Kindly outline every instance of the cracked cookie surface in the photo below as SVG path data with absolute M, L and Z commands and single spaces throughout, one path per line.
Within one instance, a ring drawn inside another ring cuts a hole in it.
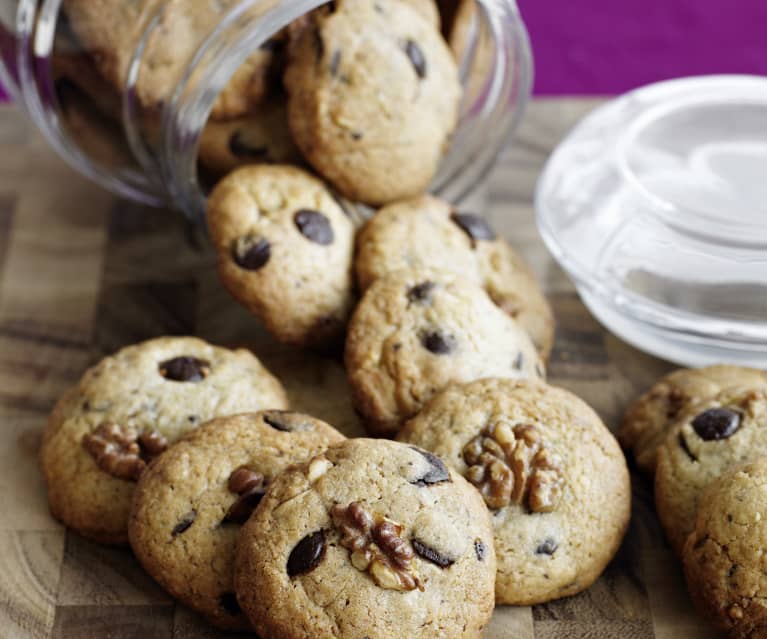
M 219 418 L 205 424 L 180 440 L 144 473 L 136 488 L 129 526 L 130 541 L 134 552 L 146 571 L 178 600 L 204 615 L 211 623 L 221 628 L 245 630 L 251 626 L 237 604 L 234 588 L 234 558 L 237 535 L 275 477 L 290 465 L 301 462 L 344 440 L 343 436 L 326 423 L 306 415 L 281 411 L 266 411 Z
M 764 553 L 764 541 L 767 536 L 767 520 L 763 516 L 767 495 L 767 460 L 762 459 L 714 480 L 705 492 L 696 518 L 695 527 L 685 543 L 683 554 L 685 574 L 690 593 L 697 607 L 733 639 L 755 639 L 767 636 L 767 560 Z
M 669 373 L 629 406 L 625 413 L 619 434 L 620 444 L 632 452 L 638 468 L 651 477 L 655 471 L 657 450 L 681 414 L 693 404 L 710 398 L 730 387 L 754 388 L 767 387 L 767 373 L 759 370 L 729 365 L 717 365 L 696 369 L 681 369 Z
M 658 516 L 674 551 L 680 556 L 687 537 L 693 528 L 702 493 L 711 482 L 738 465 L 745 464 L 767 455 L 767 389 L 747 389 L 731 388 L 689 407 L 680 417 L 659 449 L 655 480 L 655 499 Z
M 399 0 L 340 0 L 313 13 L 309 24 L 290 45 L 285 81 L 288 92 L 289 123 L 296 143 L 312 166 L 348 198 L 376 206 L 424 192 L 434 176 L 457 122 L 461 91 L 456 64 L 439 32 L 411 6 Z
M 436 268 L 460 274 L 482 286 L 497 305 L 517 320 L 528 333 L 545 360 L 548 356 L 553 343 L 554 331 L 553 314 L 529 267 L 504 239 L 498 236 L 489 224 L 481 216 L 456 210 L 450 203 L 431 196 L 423 195 L 416 198 L 387 206 L 377 212 L 358 233 L 355 269 L 360 290 L 364 291 L 377 279 L 389 272 L 410 267 Z
M 127 347 L 101 361 L 85 373 L 76 387 L 64 394 L 52 412 L 39 454 L 51 510 L 55 517 L 84 536 L 103 543 L 126 544 L 128 516 L 136 481 L 152 458 L 182 436 L 213 417 L 268 408 L 287 408 L 287 398 L 280 382 L 268 372 L 253 354 L 244 349 L 232 350 L 213 346 L 197 338 L 164 337 Z
M 239 600 L 258 633 L 276 639 L 359 639 L 366 636 L 381 639 L 480 638 L 492 612 L 495 560 L 489 516 L 480 496 L 468 483 L 428 452 L 386 440 L 350 439 L 310 461 L 284 473 L 273 482 L 255 514 L 242 529 L 238 545 L 235 582 Z
M 352 264 L 354 226 L 338 202 L 322 182 L 303 170 L 285 165 L 253 165 L 238 169 L 219 182 L 208 200 L 208 226 L 218 257 L 218 271 L 224 285 L 235 298 L 261 320 L 269 331 L 281 341 L 300 346 L 324 347 L 339 340 L 343 334 L 354 303 Z
M 392 272 L 376 280 L 368 289 L 353 315 L 347 337 L 345 359 L 356 407 L 365 418 L 367 427 L 376 434 L 395 435 L 405 420 L 411 417 L 437 392 L 449 384 L 467 382 L 486 377 L 541 378 L 545 375 L 544 366 L 529 337 L 519 324 L 496 306 L 482 288 L 473 282 L 451 272 L 428 269 L 410 269 Z
M 491 509 L 498 566 L 495 595 L 499 604 L 530 605 L 578 593 L 593 583 L 616 552 L 628 527 L 631 493 L 627 465 L 617 442 L 593 410 L 570 392 L 530 380 L 486 379 L 463 385 L 453 385 L 436 395 L 417 416 L 408 422 L 397 439 L 433 451 L 478 488 Z

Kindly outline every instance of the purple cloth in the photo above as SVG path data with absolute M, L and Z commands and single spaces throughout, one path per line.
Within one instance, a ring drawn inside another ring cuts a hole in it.
M 542 95 L 617 94 L 651 82 L 687 75 L 722 73 L 747 73 L 767 75 L 767 0 L 518 0 L 521 12 L 531 34 L 536 66 L 536 93 Z

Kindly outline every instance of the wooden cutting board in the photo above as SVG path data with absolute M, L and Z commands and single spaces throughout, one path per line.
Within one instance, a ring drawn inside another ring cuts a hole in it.
M 58 395 L 92 362 L 126 344 L 163 334 L 195 334 L 219 344 L 250 346 L 287 385 L 294 406 L 331 422 L 350 435 L 363 433 L 351 408 L 344 372 L 338 361 L 310 357 L 273 343 L 246 312 L 232 302 L 217 281 L 210 249 L 192 244 L 179 215 L 146 209 L 118 200 L 74 173 L 61 162 L 17 112 L 8 107 L 0 109 L 0 483 L 0 637 L 11 639 L 43 638 L 80 639 L 204 639 L 227 636 L 206 626 L 196 615 L 176 604 L 144 575 L 129 551 L 103 548 L 67 532 L 48 515 L 44 488 L 36 466 L 36 454 L 46 415 Z M 549 152 L 565 132 L 596 103 L 592 101 L 563 100 L 534 102 L 513 147 L 508 148 L 488 181 L 485 204 L 474 203 L 533 265 L 553 304 L 558 322 L 557 339 L 549 370 L 551 382 L 569 388 L 589 402 L 614 429 L 627 402 L 671 367 L 640 353 L 603 330 L 585 309 L 567 278 L 547 254 L 534 227 L 532 199 L 535 181 Z M 633 524 L 619 555 L 594 587 L 576 597 L 532 608 L 498 608 L 486 637 L 493 639 L 703 639 L 716 636 L 691 609 L 678 566 L 660 534 L 648 482 L 635 475 Z

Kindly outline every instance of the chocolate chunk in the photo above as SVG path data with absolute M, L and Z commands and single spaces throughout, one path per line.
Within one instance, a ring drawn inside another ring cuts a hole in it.
M 413 539 L 412 544 L 414 551 L 422 558 L 442 568 L 447 568 L 455 563 L 455 559 L 441 554 L 435 549 L 425 544 L 417 539 Z
M 325 556 L 326 548 L 325 531 L 321 530 L 310 534 L 305 537 L 295 546 L 291 552 L 287 562 L 287 573 L 291 578 L 297 576 L 308 573 L 315 569 L 321 562 Z
M 318 63 L 323 59 L 325 50 L 325 45 L 319 30 L 315 28 L 313 32 L 313 42 Z
M 185 533 L 193 524 L 196 519 L 197 514 L 195 510 L 192 510 L 183 517 L 172 530 L 172 536 L 176 536 Z
M 726 439 L 730 437 L 741 427 L 742 414 L 729 408 L 713 408 L 705 411 L 696 416 L 692 423 L 693 428 L 700 438 L 706 441 L 712 441 Z
M 335 50 L 331 56 L 330 67 L 330 72 L 333 77 L 337 76 L 340 65 L 341 57 L 341 50 Z
M 436 286 L 435 282 L 427 281 L 410 288 L 407 293 L 408 300 L 412 303 L 426 303 L 431 302 L 432 293 Z
M 537 546 L 535 553 L 539 555 L 548 555 L 550 556 L 554 554 L 558 548 L 558 544 L 555 540 L 551 538 L 547 538 L 541 543 Z
M 477 215 L 469 213 L 453 213 L 451 216 L 452 221 L 457 225 L 474 241 L 486 240 L 491 241 L 496 239 L 496 234 L 488 222 L 481 217 Z
M 699 460 L 692 452 L 689 447 L 684 435 L 680 432 L 678 436 L 678 441 L 679 445 L 691 461 L 696 462 Z
M 263 413 L 262 418 L 265 423 L 275 429 L 284 432 L 291 432 L 293 428 L 285 417 L 290 413 L 286 411 L 273 410 L 268 412 Z
M 224 592 L 219 598 L 219 604 L 227 613 L 233 616 L 240 614 L 241 610 L 235 594 L 234 592 Z
M 455 337 L 449 334 L 443 334 L 437 331 L 424 333 L 421 337 L 421 344 L 429 351 L 438 355 L 447 355 L 451 353 L 456 349 L 457 343 Z
M 427 451 L 412 446 L 411 449 L 417 452 L 425 458 L 429 463 L 431 467 L 427 473 L 422 477 L 410 483 L 419 486 L 426 486 L 451 481 L 448 470 L 443 461 L 435 455 Z
M 183 382 L 198 382 L 206 378 L 210 372 L 210 363 L 204 360 L 189 356 L 182 356 L 163 362 L 159 364 L 159 371 L 162 376 L 172 381 Z
M 418 77 L 421 79 L 425 78 L 427 74 L 427 63 L 423 52 L 419 45 L 414 40 L 408 40 L 405 45 L 405 51 L 413 66 Z
M 222 523 L 228 523 L 243 524 L 247 521 L 262 499 L 265 493 L 265 489 L 257 486 L 250 489 L 242 494 L 232 505 L 227 512 Z
M 242 133 L 238 131 L 230 137 L 229 146 L 229 150 L 235 157 L 249 159 L 254 159 L 264 161 L 268 160 L 269 152 L 268 147 L 264 146 L 251 146 L 246 142 Z
M 479 561 L 483 561 L 485 557 L 487 549 L 486 545 L 484 543 L 481 539 L 476 539 L 474 543 L 474 547 L 476 556 Z
M 233 258 L 237 265 L 244 269 L 254 271 L 260 270 L 269 262 L 271 255 L 271 247 L 269 242 L 264 238 L 245 237 L 238 240 L 233 252 Z
M 334 239 L 334 233 L 330 222 L 326 216 L 320 212 L 307 209 L 297 211 L 294 217 L 294 221 L 298 229 L 306 239 L 321 245 L 329 245 L 333 243 Z

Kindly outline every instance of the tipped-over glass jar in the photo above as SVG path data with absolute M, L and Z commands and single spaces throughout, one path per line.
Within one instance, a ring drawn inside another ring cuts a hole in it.
M 4 87 L 41 130 L 53 148 L 81 172 L 120 195 L 152 205 L 170 204 L 201 221 L 213 174 L 228 162 L 221 154 L 236 154 L 258 161 L 261 150 L 236 135 L 237 118 L 257 118 L 268 129 L 280 114 L 249 110 L 248 97 L 269 79 L 252 71 L 261 58 L 280 54 L 287 30 L 325 2 L 321 0 L 157 0 L 96 2 L 92 0 L 0 0 L 1 78 Z M 430 190 L 456 203 L 466 196 L 484 177 L 521 116 L 531 91 L 531 56 L 526 32 L 514 0 L 456 0 L 441 2 L 443 30 L 456 57 L 464 91 L 457 125 Z M 236 119 L 217 123 L 219 133 L 205 135 L 210 116 L 222 110 Z M 201 144 L 208 144 L 211 161 L 201 162 Z M 102 8 L 108 5 L 111 13 L 105 18 Z

